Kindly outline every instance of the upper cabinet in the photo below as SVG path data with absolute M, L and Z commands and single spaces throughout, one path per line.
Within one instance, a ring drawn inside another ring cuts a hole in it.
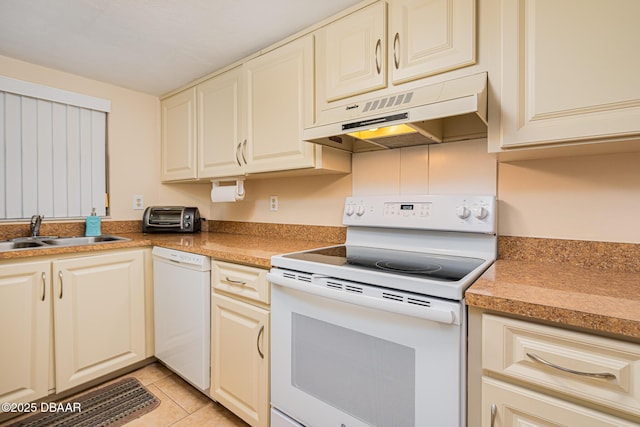
M 247 172 L 263 172 L 314 167 L 315 163 L 315 146 L 302 140 L 302 131 L 305 125 L 312 123 L 314 98 L 313 83 L 314 49 L 312 35 L 308 35 L 246 62 L 243 66 L 246 79 L 246 133 L 241 152 L 241 156 Z
M 161 121 L 162 125 L 161 138 L 161 177 L 163 181 L 168 181 L 194 179 L 197 175 L 196 162 L 196 88 L 190 88 L 162 101 L 161 106 Z
M 318 85 L 324 89 L 325 100 L 329 102 L 386 87 L 387 82 L 386 43 L 386 3 L 378 2 L 332 23 L 320 30 L 317 53 L 319 73 Z
M 162 178 L 163 182 L 236 177 L 249 173 L 276 172 L 295 170 L 350 173 L 350 158 L 344 153 L 320 147 L 302 140 L 302 129 L 313 120 L 314 95 L 313 84 L 314 58 L 314 36 L 308 35 L 296 39 L 277 48 L 248 60 L 237 67 L 212 77 L 193 87 L 162 100 Z
M 475 0 L 390 0 L 389 5 L 389 64 L 393 85 L 471 65 L 476 62 L 476 17 Z
M 197 156 L 198 160 L 197 177 L 239 176 L 244 174 L 244 170 L 241 155 L 244 134 L 242 121 L 244 104 L 241 92 L 243 79 L 242 67 L 237 67 L 212 78 L 197 86 Z
M 640 137 L 640 84 L 637 71 L 640 67 L 640 58 L 637 54 L 640 38 L 636 17 L 640 16 L 640 3 L 636 0 L 620 0 L 613 4 L 605 0 L 566 0 L 561 2 L 537 0 L 502 0 L 502 63 L 501 108 L 499 136 L 489 143 L 492 152 L 521 147 L 566 146 L 578 143 L 621 141 Z
M 475 0 L 392 0 L 388 2 L 380 1 L 352 13 L 325 26 L 318 31 L 318 74 L 316 83 L 321 107 L 339 100 L 473 64 L 476 60 L 476 15 Z

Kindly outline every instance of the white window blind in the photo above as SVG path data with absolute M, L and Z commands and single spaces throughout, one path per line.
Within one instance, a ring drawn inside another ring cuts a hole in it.
M 95 207 L 97 215 L 106 216 L 106 120 L 110 105 L 108 101 L 4 77 L 0 77 L 0 219 L 24 219 L 38 213 L 48 218 L 70 218 L 88 216 Z

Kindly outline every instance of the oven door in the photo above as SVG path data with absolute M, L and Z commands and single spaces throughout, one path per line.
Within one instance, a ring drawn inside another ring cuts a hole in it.
M 462 426 L 465 419 L 464 391 L 466 340 L 463 303 L 437 300 L 438 309 L 424 310 L 426 316 L 420 317 L 403 313 L 398 301 L 377 301 L 356 292 L 319 287 L 306 283 L 269 274 L 272 283 L 271 376 L 271 398 L 273 406 L 306 426 L 358 427 L 363 426 L 391 427 Z M 408 313 L 415 312 L 414 307 L 408 307 Z

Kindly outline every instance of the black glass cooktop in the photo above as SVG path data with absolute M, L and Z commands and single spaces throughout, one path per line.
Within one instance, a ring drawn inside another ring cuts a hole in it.
M 483 263 L 483 259 L 404 251 L 354 246 L 347 246 L 341 245 L 317 250 L 284 255 L 284 257 L 311 262 L 338 266 L 348 266 L 387 273 L 447 281 L 457 281 L 461 279 Z

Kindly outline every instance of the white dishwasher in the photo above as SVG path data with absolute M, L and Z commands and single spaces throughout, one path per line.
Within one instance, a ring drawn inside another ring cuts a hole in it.
M 152 251 L 153 257 L 155 343 L 155 356 L 168 367 L 190 383 L 207 394 L 210 386 L 210 279 L 211 262 L 209 257 L 155 246 Z

